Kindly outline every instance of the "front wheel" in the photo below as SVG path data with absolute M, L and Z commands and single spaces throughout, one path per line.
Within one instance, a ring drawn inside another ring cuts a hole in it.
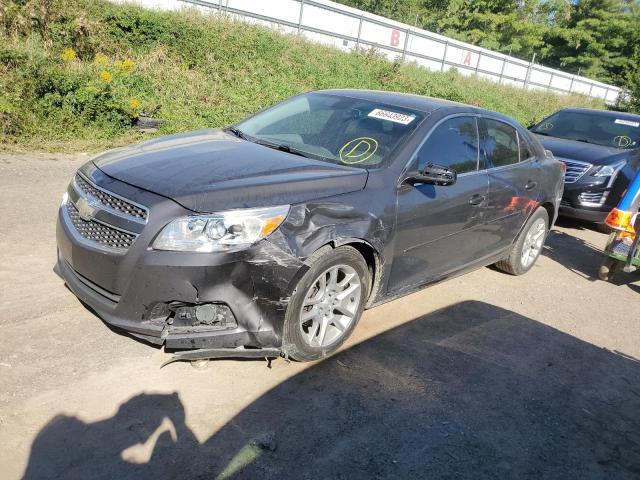
M 548 233 L 549 218 L 546 210 L 540 206 L 531 216 L 516 239 L 507 257 L 495 264 L 497 268 L 507 273 L 514 275 L 521 275 L 527 272 L 532 268 L 542 251 L 544 243 Z
M 323 249 L 309 259 L 311 266 L 299 282 L 293 294 L 286 313 L 283 334 L 283 353 L 298 361 L 308 361 L 318 359 L 335 352 L 350 335 L 355 328 L 362 314 L 369 293 L 370 277 L 368 268 L 363 258 L 357 250 L 347 245 L 333 249 Z

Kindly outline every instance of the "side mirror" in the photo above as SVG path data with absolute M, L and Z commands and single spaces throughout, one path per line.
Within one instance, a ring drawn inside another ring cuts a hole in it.
M 414 174 L 410 179 L 411 183 L 420 183 L 437 185 L 442 186 L 446 186 L 453 185 L 457 180 L 457 174 L 454 170 L 441 166 L 432 164 L 428 164 L 422 173 Z

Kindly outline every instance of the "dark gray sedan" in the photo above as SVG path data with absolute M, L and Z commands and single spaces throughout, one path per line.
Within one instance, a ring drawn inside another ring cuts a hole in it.
M 299 95 L 263 111 L 232 127 L 163 137 L 102 154 L 80 168 L 68 188 L 59 212 L 57 231 L 58 255 L 57 270 L 71 290 L 106 322 L 150 342 L 178 350 L 198 349 L 181 358 L 285 355 L 302 361 L 320 358 L 336 350 L 356 326 L 364 309 L 455 275 L 495 262 L 501 270 L 518 275 L 530 270 L 540 253 L 547 233 L 556 218 L 563 187 L 563 165 L 546 152 L 535 137 L 507 116 L 469 106 L 404 94 L 363 91 L 333 90 Z

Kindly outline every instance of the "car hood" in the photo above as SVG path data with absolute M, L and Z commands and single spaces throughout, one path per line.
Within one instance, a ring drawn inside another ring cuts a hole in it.
M 106 174 L 121 181 L 172 199 L 191 210 L 204 213 L 231 209 L 301 203 L 305 201 L 361 190 L 365 186 L 368 173 L 363 169 L 333 164 L 290 154 L 240 139 L 221 130 L 204 130 L 162 137 L 135 145 L 109 151 L 93 159 L 95 166 Z
M 613 147 L 603 146 L 554 137 L 536 135 L 539 141 L 543 144 L 544 148 L 551 151 L 555 157 L 577 160 L 597 165 L 604 165 L 611 164 L 628 157 L 629 151 L 617 149 Z

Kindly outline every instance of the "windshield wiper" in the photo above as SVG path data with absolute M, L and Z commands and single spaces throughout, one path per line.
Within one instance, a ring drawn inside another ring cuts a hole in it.
M 307 158 L 311 158 L 309 154 L 300 150 L 293 148 L 288 145 L 280 144 L 274 142 L 264 141 L 266 140 L 255 139 L 254 142 L 260 145 L 262 145 L 273 149 L 300 156 Z
M 233 127 L 229 127 L 228 130 L 230 132 L 239 138 L 246 140 L 248 140 L 246 134 L 237 128 L 232 126 Z
M 307 158 L 311 158 L 311 156 L 305 152 L 298 150 L 287 145 L 281 144 L 260 139 L 250 136 L 246 134 L 236 127 L 231 126 L 227 130 L 239 138 L 261 145 L 277 150 Z
M 597 144 L 588 139 L 582 138 L 562 137 L 555 137 L 557 138 L 574 141 L 591 144 Z M 548 133 L 544 132 L 538 132 L 534 131 L 535 134 L 545 136 L 553 136 Z

